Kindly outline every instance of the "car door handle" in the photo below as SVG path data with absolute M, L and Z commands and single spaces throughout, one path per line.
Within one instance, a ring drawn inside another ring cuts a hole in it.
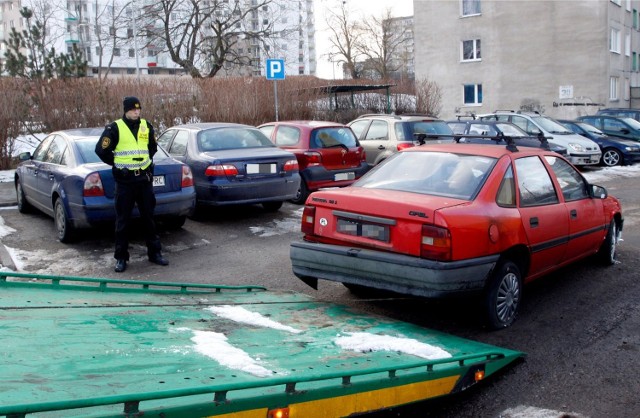
M 534 228 L 538 227 L 539 225 L 539 221 L 537 217 L 532 217 L 529 222 L 531 227 Z
M 378 148 L 379 150 L 383 150 L 387 148 L 383 145 L 379 145 Z
M 570 211 L 570 218 L 573 219 L 577 219 L 578 215 L 577 212 L 578 211 L 574 209 Z
M 53 181 L 55 178 L 56 177 L 52 174 L 49 175 L 49 180 Z

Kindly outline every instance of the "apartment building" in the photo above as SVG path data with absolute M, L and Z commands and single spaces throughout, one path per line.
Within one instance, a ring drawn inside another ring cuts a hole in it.
M 413 31 L 414 25 L 414 16 L 406 16 L 404 17 L 398 17 L 390 19 L 389 23 L 390 31 L 402 37 L 402 42 L 398 44 L 398 47 L 392 52 L 389 67 L 393 70 L 390 75 L 392 79 L 401 80 L 407 79 L 412 81 L 415 77 L 414 50 L 414 35 Z
M 441 1 L 414 1 L 416 55 L 415 60 L 416 79 L 426 78 L 439 84 L 443 92 L 441 117 L 448 118 L 467 113 L 481 114 L 501 109 L 529 109 L 541 111 L 555 117 L 571 118 L 581 115 L 594 113 L 600 107 L 638 107 L 635 97 L 640 85 L 640 47 L 639 16 L 640 2 L 636 0 L 597 0 L 561 1 L 521 0 L 517 1 L 475 0 Z
M 151 0 L 53 0 L 49 2 L 38 0 L 0 0 L 0 55 L 3 60 L 11 26 L 22 32 L 26 25 L 19 13 L 20 7 L 28 7 L 34 10 L 34 16 L 46 21 L 47 39 L 56 50 L 70 52 L 76 47 L 80 49 L 88 63 L 88 74 L 96 76 L 107 73 L 116 76 L 176 75 L 185 73 L 184 69 L 172 60 L 164 45 L 154 44 L 146 34 L 162 30 L 162 22 L 150 18 L 149 9 L 158 2 Z M 215 2 L 206 0 L 198 3 L 201 8 L 216 7 L 214 19 L 223 20 L 233 13 L 238 14 L 237 3 L 246 9 L 254 9 L 235 24 L 236 31 L 228 34 L 234 39 L 233 54 L 241 58 L 235 63 L 226 63 L 219 72 L 219 76 L 251 75 L 256 76 L 264 75 L 266 58 L 285 59 L 285 73 L 291 75 L 303 74 L 315 75 L 316 69 L 313 0 L 276 0 L 260 7 L 258 0 L 219 0 Z M 195 62 L 206 73 L 210 68 L 205 54 Z M 253 31 L 262 32 L 265 36 L 251 38 L 245 34 Z M 205 30 L 203 34 L 212 35 Z

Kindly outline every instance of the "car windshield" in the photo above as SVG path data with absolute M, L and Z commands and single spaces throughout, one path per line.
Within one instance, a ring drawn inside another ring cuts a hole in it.
M 557 134 L 571 134 L 572 132 L 554 120 L 548 117 L 544 116 L 533 116 L 532 120 L 536 123 L 543 128 L 542 129 L 550 133 Z
M 199 149 L 204 152 L 231 149 L 247 148 L 266 147 L 276 147 L 262 132 L 257 129 L 249 128 L 244 128 L 230 127 L 228 128 L 219 128 L 204 130 L 198 133 L 197 137 L 197 141 Z
M 584 131 L 600 135 L 605 135 L 603 132 L 594 126 L 587 123 L 577 123 L 575 124 L 584 130 Z
M 473 199 L 491 171 L 497 160 L 489 157 L 441 152 L 401 152 L 395 154 L 361 178 L 352 186 L 374 189 L 381 189 L 402 191 L 430 195 L 450 197 L 467 200 Z
M 623 118 L 619 118 L 632 128 L 636 130 L 640 130 L 640 122 L 632 118 L 625 117 Z
M 345 147 L 355 147 L 357 143 L 355 135 L 351 129 L 342 127 L 333 127 L 331 128 L 321 128 L 313 131 L 311 135 L 310 142 L 312 148 L 322 148 Z
M 397 140 L 404 140 L 413 141 L 414 138 L 413 134 L 419 133 L 428 134 L 433 134 L 452 135 L 453 131 L 445 121 L 408 121 L 399 123 L 404 129 L 396 129 Z
M 498 128 L 504 135 L 514 137 L 522 137 L 531 136 L 519 128 L 515 125 L 506 123 L 500 123 L 495 125 L 498 127 Z
M 101 161 L 95 152 L 95 147 L 98 140 L 98 136 L 94 138 L 89 138 L 77 140 L 75 142 L 80 155 L 80 161 L 77 163 L 97 163 Z M 158 152 L 155 154 L 154 159 L 162 159 L 169 158 L 169 155 L 160 147 L 158 147 Z

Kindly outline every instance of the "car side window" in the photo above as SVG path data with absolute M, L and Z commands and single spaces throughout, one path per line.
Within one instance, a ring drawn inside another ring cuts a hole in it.
M 608 118 L 603 120 L 604 129 L 608 130 L 613 131 L 621 132 L 624 128 L 625 130 L 625 126 L 621 121 L 614 119 L 610 119 Z
M 272 134 L 275 127 L 274 125 L 267 125 L 265 126 L 259 127 L 258 129 L 271 139 Z
M 60 164 L 62 160 L 64 153 L 66 150 L 66 143 L 62 137 L 55 135 L 52 140 L 50 145 L 46 152 L 42 161 L 54 164 Z
M 294 145 L 298 143 L 300 139 L 300 131 L 298 128 L 287 126 L 280 126 L 276 132 L 275 144 L 279 146 L 289 146 Z
M 513 170 L 510 165 L 501 182 L 496 198 L 496 202 L 499 206 L 504 207 L 516 207 L 515 186 L 514 178 L 513 174 Z
M 35 161 L 43 161 L 46 155 L 47 150 L 52 141 L 53 141 L 54 135 L 50 135 L 45 138 L 38 146 L 35 150 L 32 159 Z
M 369 124 L 369 120 L 360 120 L 354 122 L 349 125 L 356 136 L 360 139 L 362 138 L 362 134 L 365 130 Z
M 376 139 L 377 140 L 388 140 L 388 125 L 386 121 L 374 120 L 371 124 L 370 128 L 367 132 L 365 139 L 368 140 Z
M 556 191 L 550 176 L 540 158 L 536 156 L 519 158 L 515 162 L 517 177 L 518 189 L 521 207 L 541 206 L 544 205 L 555 204 L 559 202 Z
M 587 185 L 584 179 L 577 170 L 568 163 L 560 158 L 549 156 L 544 156 L 547 162 L 555 174 L 563 194 L 565 201 L 573 201 L 588 198 L 589 196 Z
M 158 139 L 157 137 L 157 143 L 165 149 L 168 149 L 168 146 L 171 140 L 176 133 L 176 130 L 168 130 L 163 133 Z
M 186 153 L 189 134 L 188 131 L 178 130 L 176 134 L 169 150 L 169 154 L 177 156 L 184 156 Z

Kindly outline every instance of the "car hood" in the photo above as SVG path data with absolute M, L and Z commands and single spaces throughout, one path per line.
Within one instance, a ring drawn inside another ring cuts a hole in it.
M 569 149 L 569 143 L 578 144 L 587 150 L 596 151 L 600 150 L 599 146 L 592 140 L 584 137 L 580 135 L 574 133 L 568 134 L 553 134 L 546 132 L 545 136 L 553 138 L 548 141 Z

